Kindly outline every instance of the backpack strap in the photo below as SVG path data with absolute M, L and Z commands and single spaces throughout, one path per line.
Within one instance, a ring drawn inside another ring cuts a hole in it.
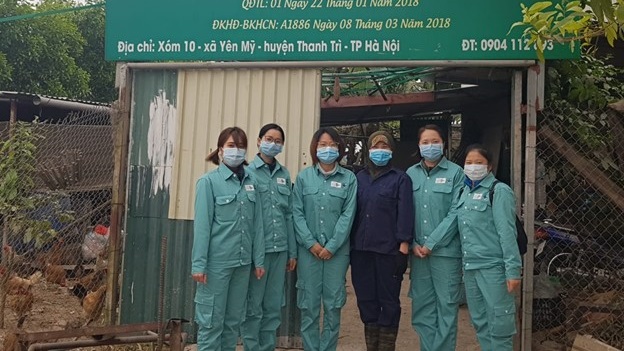
M 489 198 L 491 206 L 493 205 L 492 203 L 496 185 L 500 182 L 499 180 L 495 180 L 492 185 L 492 187 L 489 192 Z

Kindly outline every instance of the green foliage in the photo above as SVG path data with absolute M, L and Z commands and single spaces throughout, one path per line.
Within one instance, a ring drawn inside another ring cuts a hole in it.
M 619 81 L 618 76 L 624 75 L 624 69 L 607 64 L 604 59 L 586 55 L 579 61 L 562 61 L 554 62 L 548 69 L 547 104 L 549 113 L 544 114 L 545 121 L 571 143 L 577 146 L 577 150 L 590 159 L 599 160 L 601 169 L 615 171 L 619 169 L 612 156 L 612 136 L 606 109 L 607 104 L 624 98 L 624 82 Z
M 0 23 L 0 89 L 11 90 L 108 102 L 114 101 L 114 64 L 104 61 L 104 8 L 96 8 L 79 12 L 16 20 Z M 73 0 L 44 0 L 34 5 L 19 1 L 3 0 L 0 4 L 0 12 L 3 17 L 41 13 L 83 5 Z
M 74 20 L 80 32 L 86 41 L 84 48 L 83 53 L 77 57 L 78 65 L 90 73 L 90 81 L 89 83 L 90 91 L 89 95 L 84 97 L 89 100 L 105 102 L 111 102 L 117 99 L 117 93 L 114 86 L 115 78 L 115 62 L 104 61 L 105 33 L 105 9 L 102 7 L 79 12 L 74 15 Z M 89 1 L 86 3 L 97 3 L 101 1 Z
M 52 223 L 56 218 L 62 222 L 72 221 L 73 217 L 72 213 L 64 210 L 60 202 L 66 197 L 63 193 L 41 192 L 36 192 L 36 158 L 37 142 L 42 137 L 36 132 L 37 120 L 32 123 L 18 122 L 13 125 L 9 138 L 0 142 L 0 211 L 3 215 L 4 221 L 8 221 L 10 232 L 4 235 L 14 234 L 22 236 L 25 242 L 35 241 L 36 247 L 40 247 L 55 237 L 57 233 L 52 227 Z M 47 208 L 42 215 L 34 216 L 33 213 L 42 208 Z
M 523 36 L 529 40 L 529 45 L 536 45 L 539 60 L 544 60 L 543 52 L 548 42 L 553 41 L 560 43 L 569 43 L 571 48 L 574 49 L 576 41 L 582 40 L 585 45 L 589 45 L 594 37 L 605 37 L 612 47 L 617 39 L 624 39 L 624 0 L 599 0 L 573 1 L 564 0 L 555 2 L 547 1 L 538 2 L 529 7 L 521 4 L 523 17 L 522 21 L 513 24 L 511 29 L 519 26 L 524 28 Z
M 76 64 L 75 56 L 82 54 L 84 39 L 73 22 L 66 16 L 50 16 L 40 18 L 0 23 L 0 30 L 2 38 L 0 42 L 0 52 L 4 53 L 12 69 L 11 80 L 7 88 L 11 90 L 32 92 L 60 96 L 82 96 L 88 93 L 89 74 Z M 35 9 L 27 5 L 16 3 L 5 3 L 1 12 L 7 15 L 21 15 L 33 13 Z M 37 10 L 42 11 L 56 9 L 62 6 L 54 1 L 44 1 Z

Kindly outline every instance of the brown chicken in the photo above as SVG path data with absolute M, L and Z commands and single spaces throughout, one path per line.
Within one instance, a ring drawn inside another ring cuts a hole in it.
M 9 278 L 5 286 L 7 294 L 7 304 L 12 311 L 17 315 L 17 328 L 21 328 L 33 306 L 34 302 L 34 295 L 31 288 L 38 282 L 41 277 L 41 272 L 37 272 L 28 278 L 23 278 L 16 276 Z
M 96 291 L 87 293 L 87 294 L 81 302 L 86 320 L 85 326 L 89 325 L 93 321 L 97 319 L 100 315 L 104 306 L 104 301 L 106 294 L 106 285 L 101 285 Z
M 64 252 L 63 247 L 64 241 L 60 237 L 46 252 L 42 252 L 36 255 L 35 259 L 35 263 L 38 267 L 38 268 L 42 269 L 48 264 L 54 265 L 58 265 L 62 264 L 63 257 L 66 253 Z
M 106 269 L 98 271 L 95 271 L 83 277 L 79 280 L 79 284 L 83 286 L 88 291 L 94 291 L 106 282 Z
M 21 328 L 33 306 L 34 302 L 34 295 L 32 291 L 32 285 L 26 289 L 19 288 L 15 294 L 7 295 L 7 304 L 13 311 L 17 317 L 17 328 Z
M 8 294 L 15 294 L 19 292 L 19 290 L 27 290 L 38 282 L 42 276 L 42 272 L 36 272 L 28 278 L 22 278 L 14 274 L 9 278 L 6 282 L 5 288 Z M 0 268 L 0 276 L 6 273 L 5 269 Z
M 66 285 L 66 273 L 65 269 L 61 266 L 57 265 L 53 265 L 48 263 L 44 270 L 43 275 L 47 282 L 60 285 L 60 286 L 65 287 Z

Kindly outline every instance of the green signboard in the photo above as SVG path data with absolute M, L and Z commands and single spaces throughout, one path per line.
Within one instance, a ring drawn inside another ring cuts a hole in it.
M 508 35 L 510 26 L 522 18 L 520 3 L 531 5 L 535 0 L 256 0 L 106 0 L 106 59 L 120 61 L 321 61 L 418 60 L 493 60 L 536 59 L 535 50 L 521 38 L 521 29 L 517 28 Z M 578 58 L 578 51 L 572 53 L 568 45 L 548 43 L 544 55 L 549 59 Z

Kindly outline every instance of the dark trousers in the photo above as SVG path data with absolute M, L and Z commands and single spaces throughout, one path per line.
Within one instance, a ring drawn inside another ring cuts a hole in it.
M 360 251 L 352 250 L 350 255 L 352 282 L 354 287 L 361 319 L 364 324 L 375 324 L 381 327 L 392 328 L 397 328 L 399 324 L 401 312 L 400 301 L 400 293 L 403 276 L 394 277 L 397 265 L 395 255 L 388 255 L 365 251 Z

